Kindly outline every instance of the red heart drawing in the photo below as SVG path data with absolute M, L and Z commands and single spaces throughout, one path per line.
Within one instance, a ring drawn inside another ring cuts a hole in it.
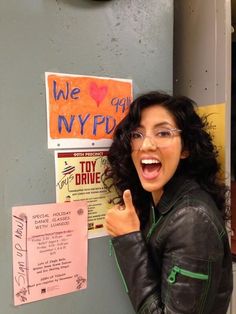
M 108 88 L 109 87 L 105 86 L 98 87 L 96 83 L 95 82 L 91 82 L 90 85 L 90 95 L 96 102 L 98 107 L 107 94 Z

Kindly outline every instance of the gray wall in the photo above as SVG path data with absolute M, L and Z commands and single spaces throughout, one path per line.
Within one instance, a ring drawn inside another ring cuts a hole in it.
M 174 30 L 174 93 L 187 95 L 192 98 L 201 105 L 213 104 L 225 102 L 227 98 L 226 91 L 227 85 L 230 79 L 226 77 L 227 69 L 226 58 L 230 58 L 230 50 L 228 57 L 226 54 L 228 34 L 226 22 L 230 31 L 230 20 L 227 20 L 226 4 L 226 0 L 179 0 L 175 2 L 175 9 L 174 13 L 175 17 Z
M 55 180 L 53 151 L 47 149 L 46 111 L 44 77 L 44 71 L 51 71 L 65 73 L 129 78 L 133 78 L 135 95 L 148 90 L 160 89 L 171 92 L 172 88 L 173 17 L 173 0 L 113 0 L 107 1 L 72 0 L 0 0 L 0 129 L 1 143 L 0 166 L 0 208 L 1 212 L 0 227 L 0 314 L 22 313 L 27 314 L 51 313 L 64 314 L 84 314 L 129 314 L 133 312 L 131 306 L 122 286 L 113 258 L 108 257 L 108 238 L 89 240 L 88 289 L 77 293 L 73 293 L 17 307 L 13 307 L 12 288 L 11 218 L 11 207 L 15 205 L 36 204 L 55 202 Z

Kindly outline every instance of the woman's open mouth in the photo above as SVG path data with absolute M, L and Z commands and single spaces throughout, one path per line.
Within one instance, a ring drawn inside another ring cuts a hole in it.
M 142 159 L 141 161 L 142 173 L 144 178 L 150 180 L 157 178 L 157 175 L 158 177 L 162 165 L 160 161 L 157 159 Z

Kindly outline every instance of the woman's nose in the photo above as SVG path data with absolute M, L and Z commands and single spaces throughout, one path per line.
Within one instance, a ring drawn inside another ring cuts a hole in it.
M 151 136 L 145 136 L 145 137 L 142 144 L 140 149 L 143 150 L 154 150 L 158 147 L 157 146 L 154 140 L 153 140 Z

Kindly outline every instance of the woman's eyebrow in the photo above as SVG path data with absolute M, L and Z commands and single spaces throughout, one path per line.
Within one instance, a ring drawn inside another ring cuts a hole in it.
M 155 124 L 154 123 L 153 129 L 164 127 L 169 127 L 173 128 L 176 126 L 173 126 L 170 122 L 164 121 L 160 122 L 159 122 Z M 143 125 L 141 124 L 137 126 L 137 129 L 143 129 L 147 128 Z
M 168 127 L 166 126 L 173 127 L 174 127 L 172 124 L 166 121 L 162 121 L 163 122 L 156 123 L 153 127 L 153 128 L 164 127 Z M 142 125 L 137 126 L 140 128 L 146 128 Z
M 156 128 L 157 127 L 170 126 L 172 127 L 172 124 L 168 123 L 170 122 L 164 121 L 163 122 L 157 123 L 153 126 Z

